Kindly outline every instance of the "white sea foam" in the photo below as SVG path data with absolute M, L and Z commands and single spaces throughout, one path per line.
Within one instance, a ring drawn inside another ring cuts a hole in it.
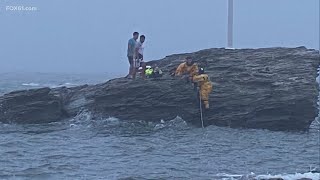
M 161 119 L 159 123 L 154 126 L 154 130 L 157 130 L 165 128 L 175 128 L 173 129 L 177 128 L 179 129 L 180 128 L 187 128 L 188 126 L 187 122 L 182 119 L 181 117 L 177 116 L 176 118 L 169 121 L 165 121 Z
M 302 173 L 290 174 L 280 175 L 282 174 L 278 175 L 262 175 L 256 176 L 255 180 L 256 179 L 258 180 L 263 179 L 280 178 L 284 180 L 293 180 L 304 179 L 302 178 L 306 179 L 319 180 L 320 178 L 320 173 L 314 173 L 308 172 L 310 173 Z
M 224 173 L 220 173 L 215 176 L 214 178 L 225 180 L 261 180 L 276 179 L 291 180 L 306 179 L 315 180 L 319 180 L 320 178 L 320 173 L 315 173 L 309 172 L 307 173 L 302 173 L 288 174 L 270 175 L 256 175 L 253 173 L 251 173 L 247 175 L 233 175 Z
M 37 83 L 23 83 L 22 86 L 29 86 L 34 87 L 41 86 Z
M 72 87 L 77 86 L 77 84 L 69 83 L 64 83 L 62 84 L 57 84 L 59 85 L 53 84 L 45 84 L 44 86 L 50 87 L 51 88 L 66 87 Z
M 48 87 L 52 88 L 65 87 L 72 87 L 77 86 L 77 84 L 66 82 L 68 83 L 54 84 L 45 83 L 43 84 L 36 83 L 30 82 L 32 83 L 22 83 L 22 86 L 37 87 Z

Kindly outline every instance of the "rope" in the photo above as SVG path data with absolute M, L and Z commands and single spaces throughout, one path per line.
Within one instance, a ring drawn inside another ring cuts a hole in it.
M 200 99 L 199 100 L 200 104 L 199 102 L 200 108 L 200 116 L 202 127 L 203 129 L 204 127 L 203 114 L 202 110 L 202 106 L 201 93 L 198 91 Z

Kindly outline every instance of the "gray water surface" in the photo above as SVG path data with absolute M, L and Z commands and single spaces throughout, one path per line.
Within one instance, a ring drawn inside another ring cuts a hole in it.
M 309 133 L 297 133 L 275 132 L 264 130 L 242 130 L 211 126 L 204 129 L 187 126 L 181 119 L 176 119 L 159 127 L 153 124 L 139 123 L 131 124 L 121 122 L 115 119 L 81 122 L 68 122 L 42 125 L 0 125 L 0 147 L 1 163 L 0 178 L 42 178 L 62 179 L 69 178 L 73 179 L 82 178 L 89 179 L 100 178 L 113 179 L 129 177 L 139 178 L 177 178 L 210 179 L 222 173 L 233 175 L 243 175 L 252 173 L 259 174 L 282 174 L 286 173 L 293 174 L 297 172 L 308 172 L 310 168 L 319 166 L 319 149 L 317 129 L 311 129 Z

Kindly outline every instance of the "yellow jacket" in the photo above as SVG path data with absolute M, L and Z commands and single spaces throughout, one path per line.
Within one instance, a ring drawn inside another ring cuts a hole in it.
M 197 64 L 194 64 L 190 66 L 188 66 L 186 62 L 182 63 L 181 63 L 176 70 L 176 71 L 175 75 L 177 76 L 182 75 L 187 73 L 188 74 L 192 77 L 198 74 L 198 68 Z
M 202 100 L 207 100 L 209 99 L 209 95 L 212 91 L 212 84 L 207 74 L 200 74 L 202 75 L 197 75 L 193 77 L 193 82 L 198 82 L 200 88 L 200 92 L 202 97 Z

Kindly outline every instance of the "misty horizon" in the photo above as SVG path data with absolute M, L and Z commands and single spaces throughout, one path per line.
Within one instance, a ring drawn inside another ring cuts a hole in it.
M 145 58 L 147 61 L 161 59 L 168 55 L 193 52 L 204 49 L 226 47 L 227 41 L 227 1 L 213 1 L 209 0 L 195 1 L 190 0 L 181 2 L 165 0 L 151 2 L 146 0 L 132 1 L 123 0 L 106 2 L 101 0 L 93 2 L 86 1 L 76 2 L 70 1 L 66 2 L 61 0 L 46 2 L 38 2 L 30 0 L 24 1 L 0 1 L 0 21 L 4 23 L 0 31 L 2 38 L 0 45 L 1 52 L 0 57 L 1 61 L 0 72 L 42 72 L 85 73 L 100 73 L 123 74 L 127 73 L 128 65 L 126 54 L 127 42 L 131 37 L 133 32 L 137 31 L 146 36 Z M 284 0 L 280 2 L 274 0 L 264 1 L 244 0 L 240 2 L 234 1 L 234 47 L 238 49 L 247 48 L 286 47 L 293 47 L 304 46 L 311 49 L 319 49 L 319 1 L 311 0 L 307 3 L 299 0 Z M 15 6 L 36 7 L 35 11 L 21 11 L 11 10 L 7 7 Z

